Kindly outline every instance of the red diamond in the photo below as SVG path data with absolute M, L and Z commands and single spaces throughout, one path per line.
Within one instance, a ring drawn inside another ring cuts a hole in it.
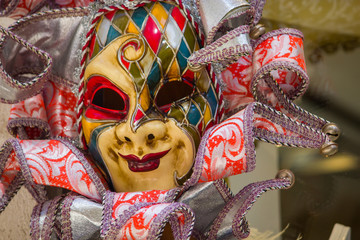
M 201 136 L 202 134 L 203 128 L 202 130 L 203 126 L 203 121 L 202 119 L 198 125 L 198 130 L 200 134 Z
M 141 119 L 143 116 L 144 118 L 144 113 L 142 112 L 140 108 L 139 109 L 138 107 L 137 112 L 135 116 L 134 121 L 135 123 Z
M 110 12 L 105 15 L 106 17 L 107 18 L 111 21 L 116 11 L 112 11 Z
M 145 28 L 144 26 L 143 34 L 150 46 L 156 54 L 159 46 L 159 43 L 161 39 L 162 34 L 161 32 L 152 18 L 149 15 Z
M 177 7 L 174 7 L 172 12 L 171 15 L 177 23 L 180 29 L 183 30 L 183 29 L 185 25 L 186 19 Z
M 182 75 L 182 79 L 183 77 L 187 82 L 192 83 L 194 82 L 194 72 L 190 71 L 192 70 L 188 70 Z

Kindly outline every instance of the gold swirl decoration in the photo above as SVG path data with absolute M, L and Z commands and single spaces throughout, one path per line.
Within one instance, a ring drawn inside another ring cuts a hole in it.
M 128 37 L 130 38 L 123 42 L 119 48 L 118 53 L 118 59 L 121 65 L 123 65 L 123 60 L 130 62 L 140 61 L 144 56 L 145 52 L 145 48 L 146 46 L 143 38 L 137 35 L 133 34 L 128 34 L 123 37 Z

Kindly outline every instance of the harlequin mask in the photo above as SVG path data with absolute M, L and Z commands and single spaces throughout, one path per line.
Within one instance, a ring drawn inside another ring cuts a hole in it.
M 128 11 L 123 10 L 111 11 L 103 15 L 98 22 L 91 41 L 89 58 L 84 77 L 86 85 L 82 126 L 86 142 L 95 160 L 107 170 L 116 191 L 137 191 L 153 189 L 169 189 L 175 187 L 179 179 L 186 178 L 192 167 L 197 146 L 204 130 L 214 123 L 218 102 L 215 89 L 206 69 L 195 74 L 187 68 L 187 58 L 201 47 L 196 33 L 188 20 L 178 7 L 170 3 L 156 2 Z

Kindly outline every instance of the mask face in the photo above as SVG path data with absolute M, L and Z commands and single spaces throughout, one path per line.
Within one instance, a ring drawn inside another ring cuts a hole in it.
M 186 59 L 195 51 L 200 48 L 197 37 L 189 22 L 175 5 L 161 2 L 155 2 L 131 11 L 113 11 L 106 14 L 99 20 L 90 48 L 90 58 L 85 70 L 85 81 L 84 110 L 82 122 L 83 133 L 90 152 L 97 163 L 108 171 L 115 191 L 128 191 L 163 190 L 175 187 L 179 179 L 188 177 L 200 139 L 204 130 L 214 123 L 218 100 L 207 70 L 195 73 L 188 70 Z

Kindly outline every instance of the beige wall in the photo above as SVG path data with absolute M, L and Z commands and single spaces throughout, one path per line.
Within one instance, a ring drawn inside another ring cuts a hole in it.
M 230 187 L 235 194 L 246 185 L 250 183 L 271 179 L 274 179 L 279 169 L 279 161 L 278 148 L 274 145 L 258 141 L 256 149 L 256 167 L 254 171 L 249 173 L 229 177 Z M 274 191 L 269 191 L 265 193 L 257 200 L 252 208 L 247 215 L 247 219 L 251 228 L 255 228 L 262 232 L 269 231 L 273 233 L 277 233 L 281 231 L 280 210 L 280 193 L 279 189 Z
M 0 215 L 0 240 L 11 240 L 26 239 L 30 239 L 30 230 L 29 226 L 32 209 L 35 205 L 35 201 L 26 189 L 23 186 L 18 193 L 13 199 L 8 206 Z M 2 145 L 7 138 L 8 140 L 11 136 L 8 134 L 6 129 L 7 121 L 9 115 L 10 105 L 0 104 L 0 144 Z

